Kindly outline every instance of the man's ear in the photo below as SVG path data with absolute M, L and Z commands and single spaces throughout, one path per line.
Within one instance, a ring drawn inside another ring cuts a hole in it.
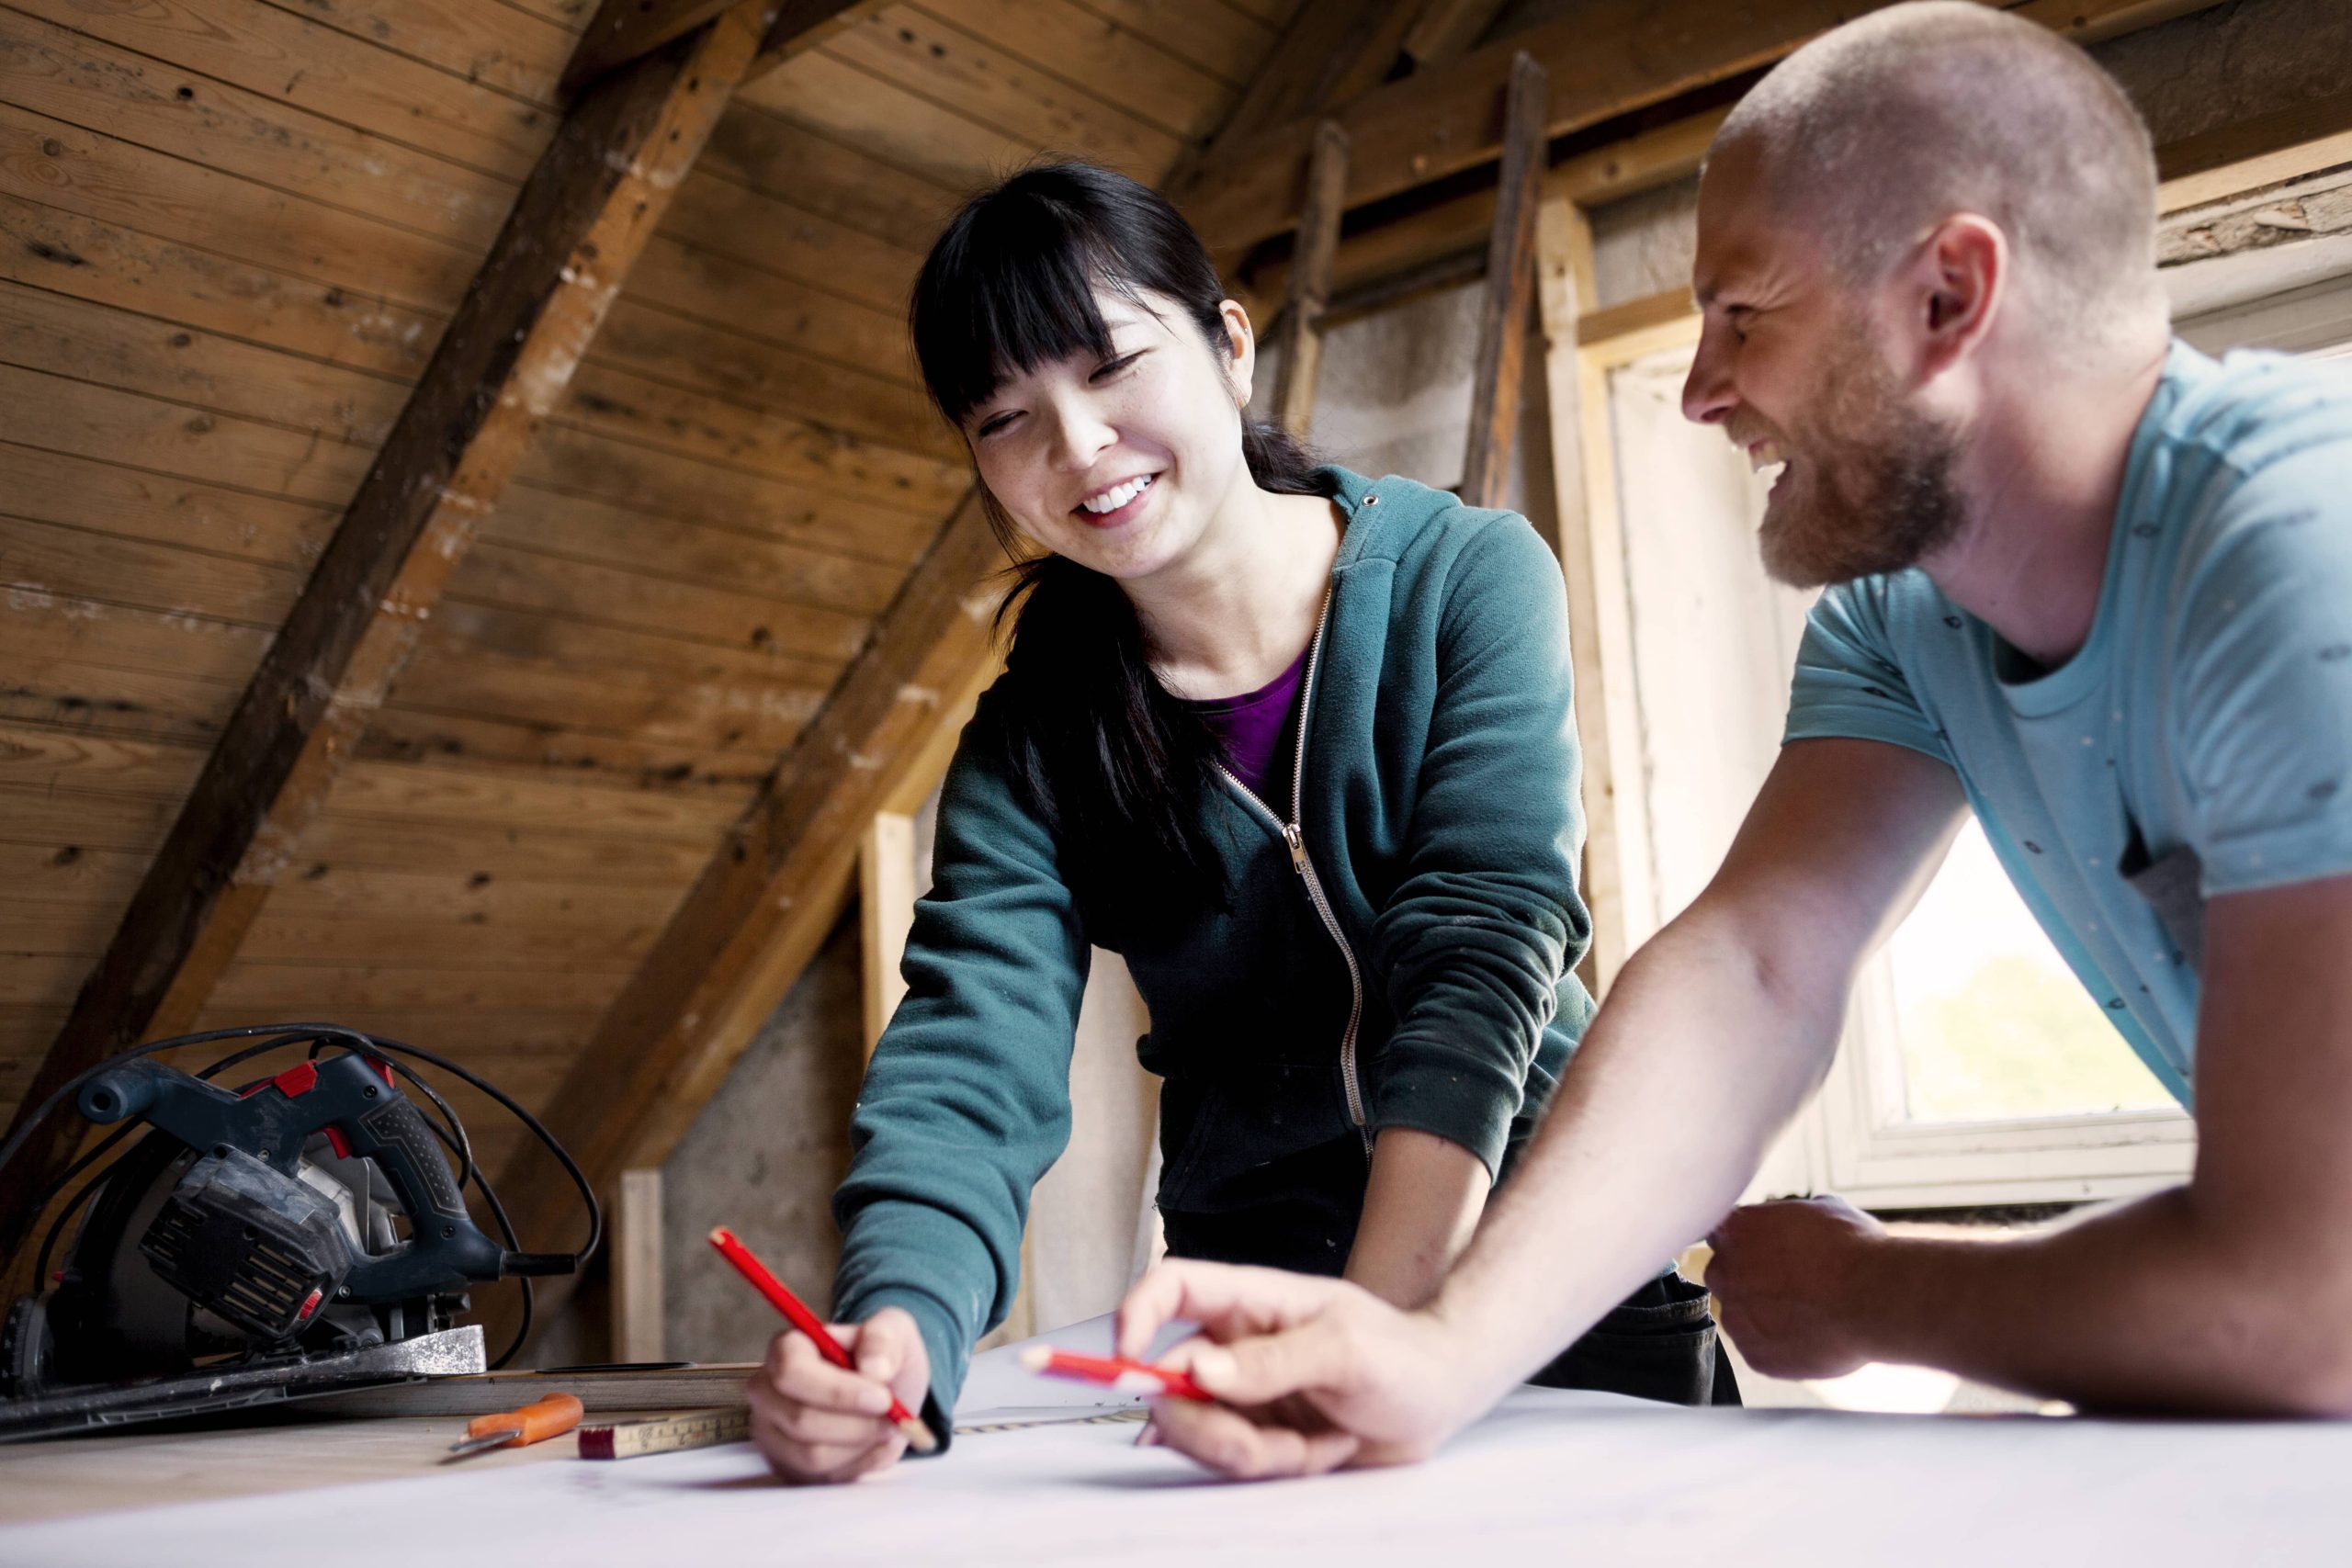
M 2007 236 L 1997 225 L 1977 214 L 1961 212 L 1939 223 L 1916 253 L 1904 285 L 1907 301 L 1905 330 L 1916 344 L 1922 373 L 1931 376 L 1949 368 L 1973 351 L 1990 330 L 2005 302 L 2012 255 Z
M 1226 354 L 1220 366 L 1238 408 L 1246 409 L 1251 395 L 1255 366 L 1255 335 L 1245 307 L 1232 298 L 1221 300 L 1219 311 L 1224 330 Z

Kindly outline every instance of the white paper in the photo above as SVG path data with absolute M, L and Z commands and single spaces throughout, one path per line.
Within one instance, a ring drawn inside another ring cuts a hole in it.
M 1603 1394 L 1521 1390 L 1425 1465 L 1266 1484 L 1221 1484 L 1167 1450 L 1136 1450 L 1133 1425 L 1055 1424 L 957 1439 L 951 1452 L 845 1488 L 778 1486 L 748 1445 L 605 1463 L 558 1461 L 138 1511 L 0 1530 L 0 1564 L 235 1564 L 239 1568 L 415 1568 L 426 1562 L 694 1564 L 1138 1564 L 1208 1568 L 1330 1562 L 1464 1568 L 1465 1551 L 1497 1565 L 1688 1561 L 1751 1568 L 1800 1565 L 2256 1562 L 2343 1560 L 2352 1424 L 2117 1422 L 2034 1417 L 1874 1416 L 1820 1411 L 1684 1410 Z M 1003 1350 L 978 1359 L 959 1422 L 1021 1407 L 1070 1410 L 1116 1395 L 1005 1373 Z M 1046 1337 L 1076 1349 L 1087 1344 L 1067 1329 Z

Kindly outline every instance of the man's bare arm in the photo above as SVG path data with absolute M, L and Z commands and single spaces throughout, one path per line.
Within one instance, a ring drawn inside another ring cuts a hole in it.
M 2195 1084 L 2200 1149 L 2191 1182 L 2019 1241 L 1981 1243 L 1808 1231 L 1811 1216 L 1746 1211 L 1725 1232 L 1752 1221 L 1780 1228 L 1756 1269 L 1790 1279 L 1752 1347 L 1766 1371 L 1784 1354 L 1918 1362 L 2090 1407 L 2351 1416 L 2352 1409 L 2352 876 L 2216 897 L 2211 905 Z M 1736 1264 L 1726 1286 L 1726 1319 L 1742 1346 L 1743 1288 Z M 1821 1276 L 1843 1279 L 1843 1291 L 1824 1288 Z
M 1950 768 L 1901 748 L 1858 740 L 1813 740 L 1785 747 L 1709 888 L 1628 963 L 1587 1033 L 1538 1139 L 1430 1309 L 1469 1343 L 1487 1348 L 1478 1381 L 1492 1397 L 1537 1367 L 1730 1210 L 1774 1137 L 1820 1080 L 1834 1053 L 1849 990 L 1860 963 L 1910 908 L 1944 855 L 1965 807 Z
M 1428 1450 L 1586 1328 L 1733 1204 L 1769 1141 L 1819 1078 L 1833 1052 L 1847 988 L 1860 958 L 1916 900 L 1965 809 L 1956 779 L 1943 764 L 1890 745 L 1816 739 L 1785 747 L 1717 876 L 1703 895 L 1627 964 L 1585 1038 L 1536 1143 L 1429 1309 L 1400 1314 L 1347 1284 L 1180 1262 L 1148 1273 L 1122 1307 L 1121 1343 L 1133 1355 L 1169 1317 L 1187 1316 L 1229 1345 L 1181 1349 L 1211 1390 L 1243 1406 L 1301 1392 L 1340 1431 L 1306 1435 L 1238 1408 L 1163 1408 L 1159 1428 L 1168 1441 L 1231 1473 L 1261 1474 L 1415 1457 Z

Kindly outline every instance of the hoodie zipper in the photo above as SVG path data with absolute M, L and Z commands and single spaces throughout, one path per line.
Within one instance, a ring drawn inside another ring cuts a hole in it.
M 1216 770 L 1256 812 L 1278 830 L 1289 850 L 1294 869 L 1301 878 L 1309 899 L 1345 963 L 1351 989 L 1351 1009 L 1340 1049 L 1342 1085 L 1349 1114 L 1369 1157 L 1373 1149 L 1358 1074 L 1357 1040 L 1363 1008 L 1363 987 L 1360 970 L 1306 849 L 1303 829 L 1303 788 L 1308 721 L 1330 605 L 1331 592 L 1328 589 L 1307 658 L 1295 749 L 1291 821 L 1285 822 L 1220 761 Z

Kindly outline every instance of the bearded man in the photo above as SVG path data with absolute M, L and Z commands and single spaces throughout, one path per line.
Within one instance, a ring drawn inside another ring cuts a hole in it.
M 1765 1373 L 1828 1378 L 1870 1360 L 1927 1364 L 2013 1389 L 2103 1409 L 2352 1415 L 2352 383 L 2336 371 L 2251 354 L 2216 363 L 2172 339 L 2154 260 L 2154 170 L 2146 130 L 2118 87 L 2072 44 L 1986 6 L 1895 6 L 1816 39 L 1768 75 L 1726 120 L 1702 175 L 1694 288 L 1704 320 L 1684 410 L 1779 473 L 1759 536 L 1766 568 L 1791 584 L 1826 585 L 1799 654 L 1784 747 L 1713 882 L 1616 979 L 1524 1164 L 1433 1301 L 1405 1314 L 1339 1282 L 1180 1262 L 1148 1274 L 1122 1310 L 1122 1347 L 1132 1355 L 1171 1316 L 1206 1326 L 1176 1358 L 1224 1404 L 1163 1403 L 1150 1434 L 1235 1474 L 1299 1472 L 1425 1455 L 1698 1236 L 1713 1232 L 1709 1280 L 1733 1341 Z M 2037 918 L 2129 1043 L 2197 1116 L 2200 1152 L 2188 1183 L 2004 1243 L 1899 1237 L 1834 1198 L 1732 1208 L 1768 1145 L 1826 1071 L 1856 968 L 1909 908 L 1972 809 Z

